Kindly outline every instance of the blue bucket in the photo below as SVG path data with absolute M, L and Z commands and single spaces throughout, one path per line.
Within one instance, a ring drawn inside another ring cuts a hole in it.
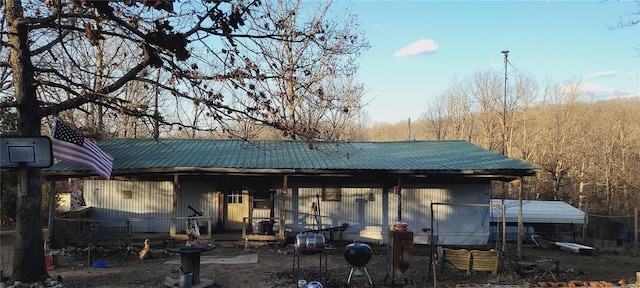
M 92 267 L 95 268 L 107 268 L 108 264 L 107 261 L 101 260 L 100 261 L 96 261 L 92 263 Z

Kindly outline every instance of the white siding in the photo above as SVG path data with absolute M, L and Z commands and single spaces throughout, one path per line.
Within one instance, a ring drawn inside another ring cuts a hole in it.
M 366 184 L 342 184 L 341 201 L 322 201 L 322 187 L 317 183 L 291 183 L 286 195 L 278 188 L 275 201 L 275 217 L 280 216 L 283 195 L 285 199 L 285 230 L 295 232 L 323 228 L 337 227 L 347 222 L 348 227 L 341 236 L 346 240 L 359 240 L 386 243 L 389 226 L 398 221 L 398 204 L 399 196 L 392 193 L 386 193 L 382 187 L 372 187 Z M 425 186 L 405 185 L 402 189 L 402 221 L 407 223 L 410 230 L 414 232 L 414 242 L 418 244 L 429 244 L 430 228 L 438 238 L 438 243 L 444 245 L 479 245 L 486 244 L 489 236 L 489 207 L 477 207 L 438 205 L 434 206 L 434 224 L 431 228 L 430 203 L 489 204 L 490 184 L 444 184 Z M 139 218 L 143 221 L 132 222 L 135 232 L 169 232 L 173 198 L 173 183 L 168 181 L 157 182 L 89 180 L 85 182 L 85 198 L 87 205 L 93 207 L 93 218 Z M 218 198 L 217 183 L 209 182 L 181 182 L 177 197 L 177 217 L 191 216 L 193 212 L 186 207 L 190 205 L 211 218 L 213 228 L 218 220 Z M 312 206 L 318 200 L 316 195 L 320 195 L 320 218 L 317 224 Z M 132 190 L 132 199 L 122 199 L 122 190 Z M 183 224 L 178 222 L 178 231 L 184 230 Z M 263 214 L 253 216 L 269 217 Z
M 342 201 L 320 201 L 321 228 L 337 227 L 345 223 L 350 224 L 343 234 L 344 240 L 360 240 L 385 243 L 389 226 L 398 221 L 398 195 L 384 193 L 384 188 L 362 188 L 363 184 L 351 184 L 342 186 Z M 410 230 L 414 232 L 414 242 L 418 244 L 429 244 L 431 224 L 431 203 L 488 204 L 490 186 L 481 184 L 451 184 L 428 187 L 406 186 L 402 188 L 402 221 L 407 223 Z M 438 244 L 449 245 L 477 245 L 486 244 L 489 234 L 489 207 L 450 206 L 436 205 L 434 211 L 434 233 L 439 240 Z M 321 195 L 323 189 L 309 184 L 297 184 L 293 190 L 294 201 L 287 199 L 287 205 L 298 209 L 288 207 L 287 228 L 291 231 L 300 231 L 317 228 L 311 204 L 317 202 L 316 195 Z
M 347 240 L 362 240 L 374 242 L 381 242 L 382 238 L 381 231 L 386 230 L 387 222 L 383 214 L 383 210 L 384 203 L 382 195 L 383 188 L 355 188 L 362 185 L 353 185 L 353 188 L 343 186 L 342 205 L 341 209 L 332 211 L 335 217 L 340 217 L 341 212 L 346 216 L 337 226 L 345 222 L 349 224 L 344 233 Z
M 180 181 L 180 190 L 177 194 L 177 198 L 176 217 L 184 217 L 191 216 L 195 213 L 188 207 L 189 205 L 198 211 L 202 212 L 211 222 L 212 230 L 215 230 L 215 225 L 218 220 L 218 198 L 217 183 L 211 182 L 192 182 Z M 185 230 L 186 220 L 182 221 L 182 219 L 176 223 L 178 232 Z M 199 220 L 198 226 L 207 226 L 207 223 Z
M 382 211 L 383 199 L 382 188 L 360 188 L 355 185 L 343 185 L 341 201 L 322 201 L 322 188 L 317 184 L 297 184 L 292 186 L 291 193 L 286 195 L 287 215 L 286 227 L 288 231 L 302 231 L 314 229 L 323 229 L 341 226 L 343 223 L 347 223 L 348 227 L 343 234 L 343 239 L 350 240 L 381 241 L 381 231 L 385 225 Z M 317 223 L 312 205 L 319 203 L 316 195 L 320 195 L 319 208 L 320 216 Z M 373 197 L 373 201 L 370 200 L 370 193 Z
M 429 244 L 431 233 L 431 203 L 447 203 L 488 204 L 490 186 L 478 184 L 443 184 L 430 187 L 422 187 L 409 185 L 402 188 L 402 201 L 401 220 L 407 223 L 410 230 L 414 232 L 414 242 L 418 244 Z M 488 207 L 447 206 L 437 205 L 434 208 L 434 216 L 433 232 L 439 244 L 450 245 L 474 245 L 482 243 L 486 244 L 489 234 Z M 389 208 L 387 216 L 391 225 L 398 220 L 398 206 L 399 196 L 391 193 L 388 197 Z M 388 230 L 384 230 L 384 237 L 386 238 Z
M 487 243 L 489 235 L 489 207 L 454 206 L 444 205 L 434 205 L 433 210 L 434 217 L 433 232 L 438 238 L 438 243 L 445 245 L 483 245 Z M 432 201 L 436 203 L 465 204 L 489 204 L 490 194 L 490 185 L 463 185 L 447 185 L 435 191 L 436 197 Z
M 172 208 L 173 186 L 172 182 L 164 181 L 160 182 L 154 181 L 126 181 L 104 180 L 87 180 L 84 184 L 84 197 L 87 206 L 91 207 L 91 218 L 106 219 L 117 219 L 132 218 L 136 221 L 131 222 L 133 232 L 169 232 L 170 220 Z M 125 191 L 131 191 L 131 199 L 124 199 Z
M 317 200 L 316 195 L 321 193 L 321 188 L 304 188 L 298 187 L 297 192 L 297 201 L 298 199 L 297 208 L 297 215 L 294 215 L 295 218 L 293 219 L 296 226 L 301 230 L 318 229 L 318 224 L 315 219 L 313 209 L 312 211 L 312 206 Z M 327 211 L 327 207 L 321 204 L 320 211 L 321 215 Z M 322 224 L 326 219 L 319 218 L 320 224 Z

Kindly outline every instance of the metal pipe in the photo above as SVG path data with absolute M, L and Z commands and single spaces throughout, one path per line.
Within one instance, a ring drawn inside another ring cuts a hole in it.
M 503 129 L 502 154 L 506 156 L 506 114 L 507 108 L 506 110 L 507 104 L 507 79 L 508 81 L 507 72 L 508 56 L 509 50 L 504 50 L 500 52 L 504 54 L 504 63 L 505 67 L 504 76 L 504 87 L 503 108 Z

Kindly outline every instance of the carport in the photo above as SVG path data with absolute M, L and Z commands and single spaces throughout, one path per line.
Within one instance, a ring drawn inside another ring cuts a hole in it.
M 522 200 L 522 222 L 526 224 L 585 224 L 585 213 L 573 206 L 563 201 Z M 506 223 L 518 223 L 519 200 L 504 199 Z M 500 208 L 492 207 L 491 218 L 491 223 L 502 223 L 502 218 Z M 491 204 L 501 204 L 503 199 L 491 199 Z
M 530 240 L 532 234 L 541 234 L 550 237 L 571 238 L 575 238 L 574 231 L 575 225 L 582 225 L 587 223 L 586 213 L 563 201 L 522 200 L 522 208 L 523 240 Z M 505 210 L 506 236 L 506 241 L 517 241 L 518 227 L 519 201 L 508 199 L 491 199 L 491 204 L 500 204 L 504 201 Z M 498 230 L 502 222 L 502 216 L 500 208 L 492 207 L 491 214 L 491 240 L 499 235 Z M 563 234 L 573 234 L 563 236 Z

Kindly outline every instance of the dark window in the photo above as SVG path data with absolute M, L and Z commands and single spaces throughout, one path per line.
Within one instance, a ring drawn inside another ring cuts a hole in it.
M 239 204 L 243 203 L 242 191 L 240 190 L 234 190 L 227 195 L 227 203 L 234 204 Z
M 253 195 L 253 207 L 259 209 L 270 209 L 272 205 L 271 195 L 272 195 L 270 192 L 266 191 L 267 192 L 255 192 Z
M 331 187 L 323 187 L 322 194 L 322 200 L 325 201 L 341 201 L 341 187 L 338 187 L 335 186 Z

